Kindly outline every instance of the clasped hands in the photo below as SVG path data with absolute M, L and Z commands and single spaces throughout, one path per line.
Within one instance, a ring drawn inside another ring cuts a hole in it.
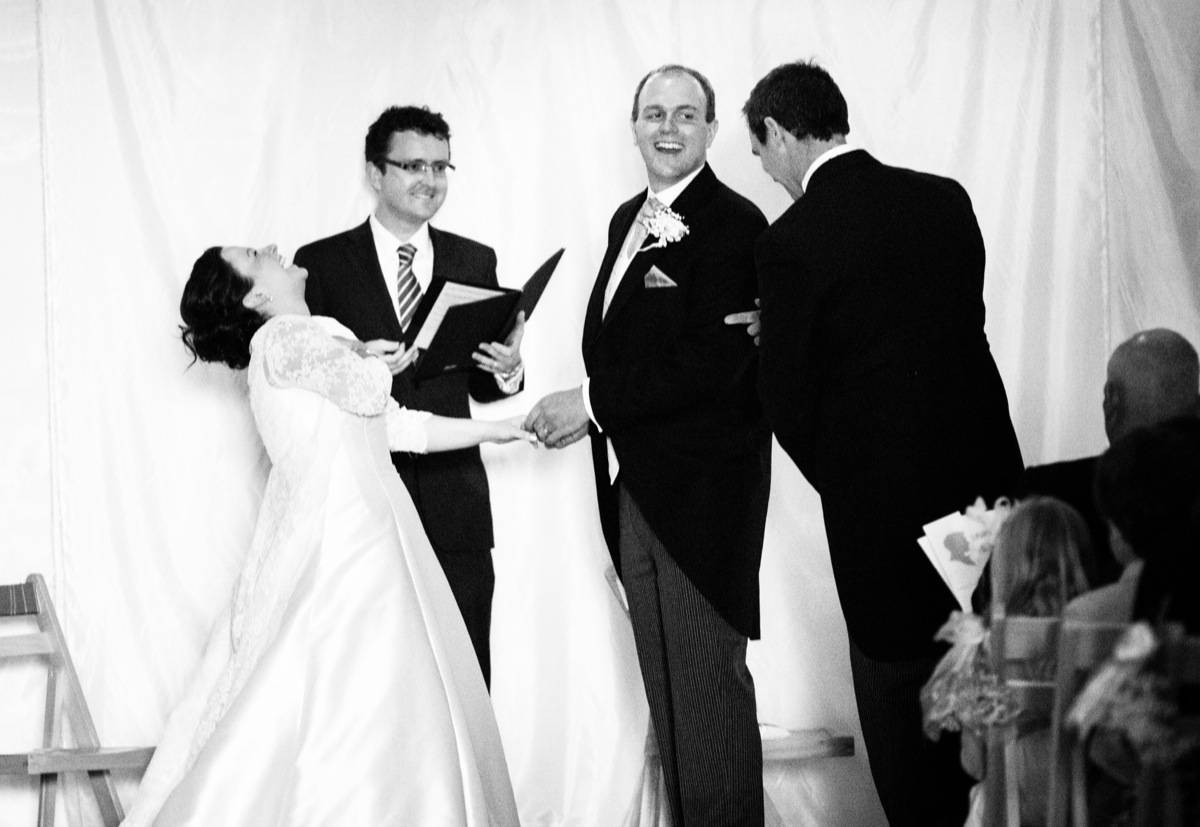
M 534 406 L 525 419 L 524 428 L 537 436 L 539 442 L 549 448 L 564 448 L 576 442 L 587 434 L 590 420 L 584 403 L 582 386 L 571 389 L 552 393 L 544 397 Z
M 541 399 L 529 413 L 524 422 L 524 428 L 536 435 L 540 443 L 550 448 L 561 448 L 571 445 L 587 434 L 590 420 L 584 403 L 582 387 L 549 394 Z M 760 311 L 756 310 L 727 315 L 723 321 L 728 325 L 747 325 L 747 334 L 758 344 L 761 328 Z M 760 304 L 756 298 L 756 307 Z

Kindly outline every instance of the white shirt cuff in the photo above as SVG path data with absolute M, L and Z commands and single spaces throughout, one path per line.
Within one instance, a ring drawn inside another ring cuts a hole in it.
M 583 381 L 581 388 L 584 406 L 590 421 L 596 425 L 597 429 L 603 432 L 603 427 L 597 421 L 593 411 L 590 399 L 590 377 L 586 377 Z
M 505 378 L 499 374 L 493 374 L 500 389 L 505 395 L 512 395 L 519 391 L 524 373 L 524 365 L 523 361 L 509 378 Z

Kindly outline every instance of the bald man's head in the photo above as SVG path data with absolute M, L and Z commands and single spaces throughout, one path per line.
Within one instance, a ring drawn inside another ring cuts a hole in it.
M 1152 329 L 1138 333 L 1118 346 L 1109 360 L 1104 395 L 1105 428 L 1111 444 L 1133 430 L 1154 425 L 1179 416 L 1200 416 L 1200 360 L 1194 347 L 1182 335 L 1167 329 Z

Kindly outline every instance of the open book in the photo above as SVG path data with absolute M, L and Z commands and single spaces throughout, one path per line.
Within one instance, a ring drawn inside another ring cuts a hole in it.
M 430 378 L 452 371 L 471 368 L 476 364 L 471 357 L 481 342 L 504 341 L 522 310 L 528 320 L 565 250 L 560 248 L 536 270 L 521 290 L 476 285 L 443 278 L 434 278 L 420 300 L 404 337 L 404 345 L 418 347 L 420 354 L 415 363 L 414 382 Z

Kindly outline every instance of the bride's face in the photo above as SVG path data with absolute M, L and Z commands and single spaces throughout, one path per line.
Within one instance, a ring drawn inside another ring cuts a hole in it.
M 253 288 L 247 300 L 270 314 L 272 306 L 287 306 L 304 300 L 305 280 L 308 274 L 304 268 L 293 265 L 286 266 L 283 257 L 278 253 L 276 245 L 272 244 L 262 248 L 226 247 L 222 249 L 222 257 L 253 283 Z

